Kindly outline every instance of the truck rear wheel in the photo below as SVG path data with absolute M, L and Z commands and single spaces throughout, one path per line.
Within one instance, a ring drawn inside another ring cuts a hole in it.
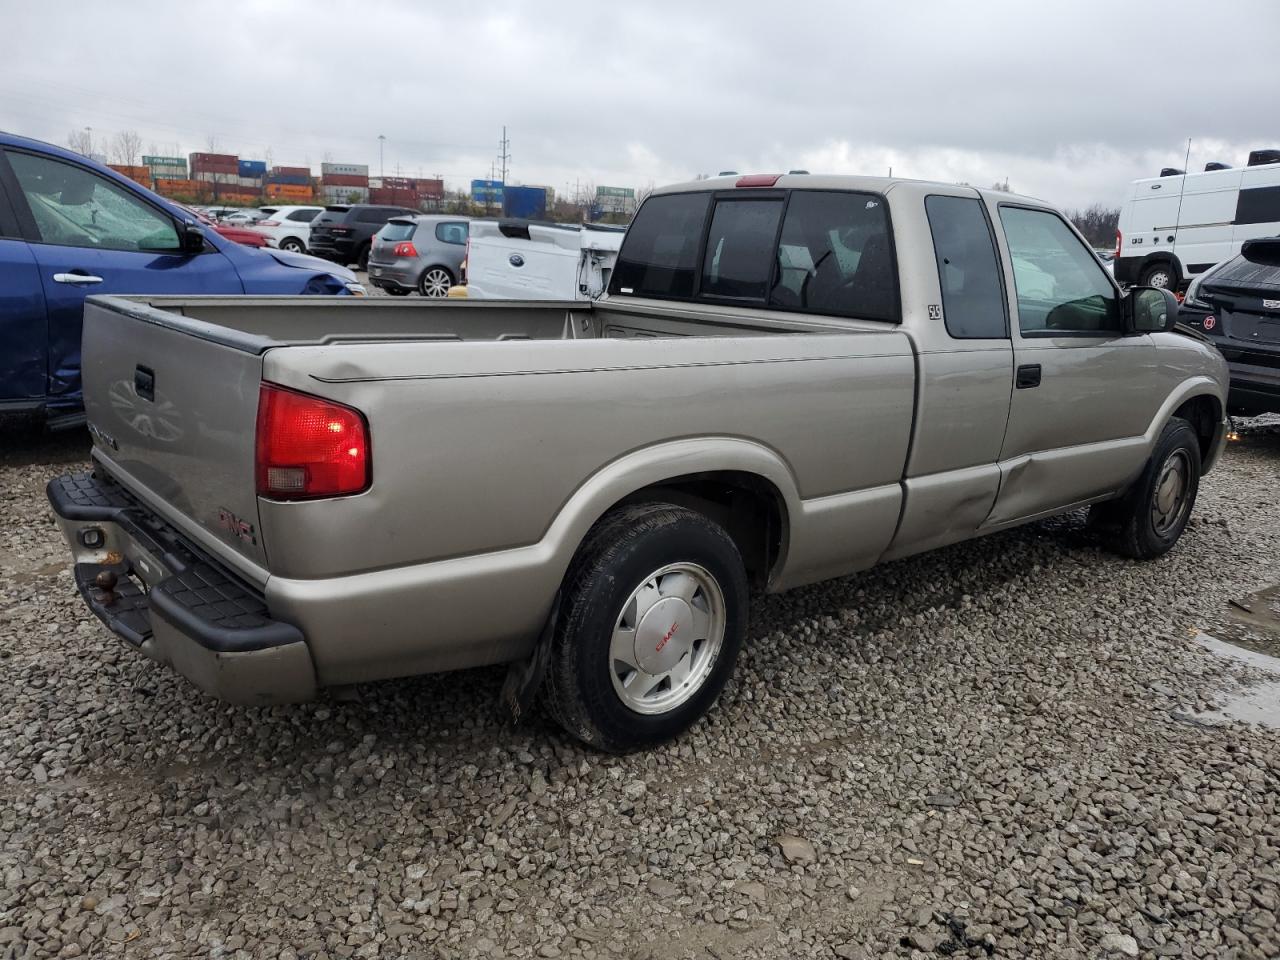
M 723 528 L 697 512 L 669 504 L 640 504 L 614 510 L 595 525 L 570 566 L 562 590 L 561 609 L 553 639 L 546 683 L 546 698 L 550 711 L 567 732 L 593 746 L 613 753 L 657 745 L 685 731 L 711 707 L 733 670 L 746 630 L 748 589 L 744 565 L 736 545 Z
M 1147 464 L 1139 478 L 1123 498 L 1090 507 L 1090 523 L 1104 532 L 1112 549 L 1127 557 L 1146 560 L 1162 555 L 1174 546 L 1182 534 L 1195 503 L 1201 471 L 1199 438 L 1189 422 L 1174 417 L 1163 429 Z

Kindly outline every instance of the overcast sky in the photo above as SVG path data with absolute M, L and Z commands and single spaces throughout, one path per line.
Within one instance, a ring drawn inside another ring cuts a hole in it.
M 69 131 L 89 126 L 99 146 L 123 128 L 141 133 L 144 152 L 188 154 L 215 139 L 219 151 L 281 164 L 318 164 L 324 159 L 379 165 L 379 134 L 385 135 L 385 174 L 443 175 L 451 189 L 490 172 L 504 123 L 510 138 L 510 183 L 640 186 L 726 170 L 867 173 L 988 184 L 1007 177 L 1014 189 L 1067 206 L 1119 202 L 1128 181 L 1181 163 L 1190 136 L 1192 170 L 1212 159 L 1242 165 L 1250 148 L 1280 145 L 1280 1 L 1216 3 L 1035 2 L 723 3 L 467 3 L 192 0 L 32 3 L 5 0 L 0 10 L 5 37 L 0 65 L 0 129 L 65 144 Z

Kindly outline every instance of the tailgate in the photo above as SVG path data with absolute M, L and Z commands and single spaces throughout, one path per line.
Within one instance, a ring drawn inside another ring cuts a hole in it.
M 96 458 L 113 476 L 185 534 L 227 556 L 248 561 L 260 571 L 265 565 L 265 548 L 259 535 L 255 475 L 255 432 L 263 354 L 271 341 L 207 323 L 150 306 L 145 300 L 93 296 L 86 301 L 82 341 L 84 401 Z

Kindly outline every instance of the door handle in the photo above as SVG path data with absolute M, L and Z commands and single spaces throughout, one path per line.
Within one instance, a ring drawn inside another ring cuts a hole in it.
M 81 273 L 57 273 L 53 275 L 54 282 L 76 285 L 89 285 L 104 282 L 102 277 Z
M 1015 384 L 1017 389 L 1024 389 L 1038 387 L 1041 382 L 1041 364 L 1029 364 L 1019 366 L 1016 371 L 1016 375 Z

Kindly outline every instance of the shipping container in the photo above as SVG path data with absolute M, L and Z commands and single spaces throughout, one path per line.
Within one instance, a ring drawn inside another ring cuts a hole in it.
M 188 179 L 157 179 L 155 187 L 156 191 L 166 197 L 191 197 L 198 196 L 202 190 L 207 190 L 209 185 Z
M 345 174 L 340 174 L 325 172 L 322 177 L 322 183 L 327 186 L 346 187 L 350 186 L 355 187 L 363 187 L 368 188 L 370 179 L 366 176 Z
M 503 216 L 525 219 L 543 219 L 546 214 L 546 191 L 543 187 L 514 186 L 506 185 L 503 190 Z
M 355 202 L 367 202 L 369 194 L 368 188 L 362 187 L 339 187 L 325 186 L 321 193 L 328 202 L 340 203 L 349 202 L 354 198 Z
M 311 200 L 315 194 L 310 186 L 301 186 L 285 184 L 267 184 L 266 193 L 267 197 L 307 200 Z
M 419 197 L 413 189 L 383 187 L 369 189 L 369 203 L 402 206 L 415 209 L 419 207 Z
M 442 199 L 444 195 L 444 182 L 440 179 L 421 178 L 414 181 L 415 190 L 418 196 L 435 200 Z
M 241 159 L 238 163 L 238 172 L 241 177 L 261 177 L 265 175 L 267 171 L 266 161 L 248 160 Z
M 279 165 L 271 167 L 271 171 L 273 175 L 302 176 L 309 177 L 311 173 L 311 169 L 307 167 L 289 166 L 282 166 Z
M 265 179 L 265 183 L 283 184 L 297 186 L 310 186 L 311 182 L 311 178 L 307 175 L 295 174 L 270 174 Z
M 326 163 L 321 164 L 321 169 L 322 175 L 332 174 L 362 176 L 367 178 L 369 174 L 369 169 L 368 165 L 340 163 Z
M 144 165 L 132 165 L 108 164 L 109 168 L 137 182 L 149 186 L 152 177 L 150 168 Z

